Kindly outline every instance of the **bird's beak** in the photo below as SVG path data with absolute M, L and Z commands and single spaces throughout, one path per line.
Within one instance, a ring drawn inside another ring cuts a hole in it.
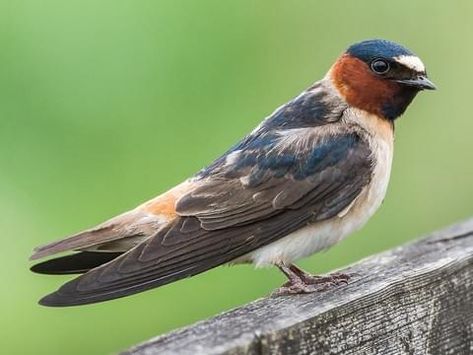
M 396 80 L 396 82 L 398 82 L 405 85 L 417 88 L 420 90 L 435 90 L 437 89 L 436 85 L 425 76 L 419 75 L 418 77 L 411 79 Z

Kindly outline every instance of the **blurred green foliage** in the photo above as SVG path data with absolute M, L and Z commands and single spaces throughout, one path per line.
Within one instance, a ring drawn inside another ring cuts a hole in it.
M 109 354 L 148 338 L 264 296 L 284 280 L 274 269 L 252 270 L 251 266 L 223 267 L 191 279 L 128 298 L 91 306 L 62 309 L 41 308 L 36 299 L 58 287 L 66 278 L 31 275 L 27 259 L 33 247 L 80 230 L 130 208 L 183 180 L 211 161 L 260 122 L 263 117 L 323 75 L 340 52 L 353 41 L 376 37 L 398 41 L 418 53 L 427 65 L 431 77 L 440 90 L 421 94 L 396 125 L 396 151 L 390 188 L 383 207 L 366 228 L 328 252 L 304 260 L 301 265 L 315 272 L 324 272 L 407 241 L 426 232 L 471 215 L 473 191 L 471 83 L 473 78 L 472 1 L 437 2 L 400 0 L 396 2 L 366 1 L 257 1 L 105 0 L 101 1 L 21 0 L 0 0 L 0 218 L 1 228 L 1 348 L 3 354 Z

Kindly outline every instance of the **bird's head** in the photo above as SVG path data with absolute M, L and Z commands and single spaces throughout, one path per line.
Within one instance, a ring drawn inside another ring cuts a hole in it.
M 402 114 L 418 92 L 422 90 L 436 90 L 435 85 L 427 78 L 425 66 L 415 54 L 401 45 L 385 40 L 374 39 L 360 42 L 352 45 L 337 60 L 329 72 L 329 77 L 341 96 L 349 105 L 388 119 L 393 120 Z

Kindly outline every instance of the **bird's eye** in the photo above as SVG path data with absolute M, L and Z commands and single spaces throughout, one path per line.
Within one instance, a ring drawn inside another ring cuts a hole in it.
M 390 66 L 388 62 L 382 59 L 376 59 L 371 62 L 371 70 L 378 74 L 383 74 L 387 73 L 390 69 Z

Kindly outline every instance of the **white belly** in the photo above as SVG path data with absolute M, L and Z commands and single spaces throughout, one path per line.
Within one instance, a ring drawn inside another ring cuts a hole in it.
M 330 247 L 360 228 L 368 221 L 380 206 L 386 193 L 390 175 L 393 151 L 393 138 L 392 130 L 390 134 L 381 134 L 372 138 L 370 143 L 373 150 L 375 165 L 371 182 L 348 208 L 335 217 L 303 228 L 271 244 L 256 250 L 242 258 L 241 261 L 249 261 L 258 266 L 273 265 L 280 262 L 289 263 Z

